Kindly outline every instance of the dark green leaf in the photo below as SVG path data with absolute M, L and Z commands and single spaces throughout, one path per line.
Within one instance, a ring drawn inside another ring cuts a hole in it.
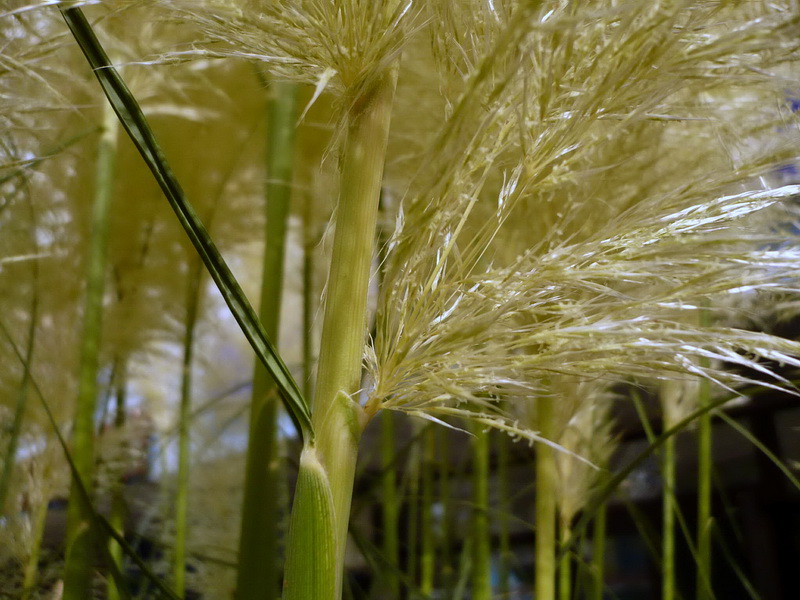
M 304 441 L 310 441 L 313 437 L 309 408 L 291 374 L 268 337 L 257 315 L 185 195 L 164 156 L 139 105 L 110 61 L 81 10 L 59 6 L 65 20 L 87 59 L 123 126 L 154 176 L 241 328 L 259 359 L 273 378 L 280 392 L 287 409 Z

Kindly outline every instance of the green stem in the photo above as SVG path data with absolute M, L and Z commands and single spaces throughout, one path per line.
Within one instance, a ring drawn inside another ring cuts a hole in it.
M 303 290 L 302 341 L 303 363 L 303 380 L 302 385 L 304 397 L 311 398 L 313 393 L 312 381 L 313 349 L 313 316 L 315 308 L 314 299 L 314 249 L 317 243 L 312 212 L 312 197 L 306 193 L 303 205 Z
M 109 520 L 110 525 L 123 536 L 126 511 L 126 506 L 124 496 L 124 484 L 122 478 L 123 472 L 118 472 L 115 476 L 111 489 L 111 512 Z M 116 407 L 114 427 L 118 430 L 122 429 L 125 425 L 126 417 L 126 364 L 122 362 L 117 376 L 116 399 Z M 113 540 L 109 540 L 109 555 L 122 573 L 123 548 Z M 107 596 L 108 600 L 120 600 L 121 596 L 113 578 L 108 577 Z
M 492 599 L 491 574 L 491 551 L 488 512 L 489 508 L 489 434 L 478 427 L 473 428 L 473 497 L 474 509 L 473 518 L 474 550 L 472 584 L 472 598 L 476 600 L 488 600 Z
M 26 600 L 31 597 L 36 586 L 39 569 L 38 565 L 41 551 L 48 507 L 48 502 L 47 498 L 43 498 L 35 510 L 32 532 L 32 547 L 25 567 L 23 583 L 23 591 L 22 600 Z
M 415 440 L 409 456 L 406 474 L 408 481 L 407 495 L 408 499 L 408 518 L 406 526 L 407 532 L 406 550 L 407 558 L 406 574 L 412 585 L 416 585 L 418 581 L 417 577 L 418 567 L 418 557 L 419 546 L 418 542 L 419 520 L 419 509 L 420 505 L 419 492 L 420 464 L 420 452 L 417 444 L 419 440 Z
M 399 568 L 399 542 L 398 538 L 399 508 L 397 492 L 396 452 L 394 418 L 392 411 L 383 411 L 381 422 L 381 441 L 382 485 L 383 533 L 382 548 L 385 559 L 392 565 Z M 395 573 L 390 570 L 384 575 L 385 583 L 384 587 L 393 598 L 399 597 L 399 581 Z
M 510 515 L 509 474 L 508 470 L 509 458 L 509 439 L 507 435 L 497 435 L 498 461 L 498 490 L 500 507 L 499 522 L 499 542 L 500 552 L 499 575 L 499 587 L 500 597 L 505 598 L 510 595 L 510 562 L 511 558 L 510 539 Z
M 280 484 L 276 438 L 278 400 L 273 382 L 263 365 L 257 361 L 254 371 L 249 434 L 240 534 L 236 600 L 271 600 L 278 597 L 278 509 L 276 488 Z M 265 248 L 264 253 L 259 317 L 269 338 L 277 345 L 278 341 L 287 222 L 289 212 L 294 154 L 296 87 L 287 82 L 271 81 L 267 109 L 268 119 Z
M 535 600 L 555 600 L 555 578 L 556 572 L 555 543 L 556 505 L 555 496 L 557 475 L 554 448 L 540 443 L 537 447 L 536 462 L 536 474 L 535 520 L 536 532 L 535 559 Z M 553 399 L 548 397 L 539 397 L 537 413 L 540 435 L 546 439 L 554 439 L 554 412 Z
M 435 462 L 435 440 L 433 426 L 427 426 L 423 435 L 424 453 L 424 459 L 422 463 L 421 545 L 421 578 L 420 589 L 423 596 L 430 597 L 433 591 L 434 579 L 435 549 L 433 523 L 433 473 Z
M 99 142 L 96 163 L 96 179 L 91 221 L 91 227 L 81 344 L 77 406 L 72 437 L 72 455 L 80 483 L 88 490 L 92 489 L 94 469 L 94 418 L 97 388 L 96 380 L 98 367 L 108 238 L 108 225 L 113 186 L 117 142 L 118 120 L 110 105 L 103 104 L 103 132 Z M 90 507 L 83 502 L 78 490 L 78 483 L 73 479 L 71 487 L 67 521 L 67 544 L 63 600 L 84 600 L 90 586 L 94 552 L 94 542 L 90 526 L 91 516 Z
M 35 344 L 36 329 L 38 320 L 39 304 L 39 266 L 38 259 L 33 259 L 31 263 L 31 285 L 32 295 L 26 347 L 23 368 L 23 376 L 17 394 L 17 401 L 15 407 L 9 439 L 2 471 L 0 475 L 0 517 L 11 513 L 6 512 L 6 503 L 11 481 L 16 463 L 17 450 L 25 416 Z M 36 213 L 29 194 L 27 196 L 31 231 L 34 232 L 32 242 L 34 255 L 39 255 L 39 245 L 34 234 L 38 230 Z
M 697 516 L 697 568 L 696 591 L 697 600 L 707 600 L 713 596 L 711 581 L 711 532 L 712 524 L 711 501 L 712 459 L 712 434 L 711 411 L 706 411 L 698 418 L 698 493 Z M 710 382 L 704 378 L 700 382 L 698 402 L 699 408 L 707 407 L 711 401 L 711 393 Z M 706 327 L 711 325 L 710 311 L 705 308 L 700 310 L 700 325 Z M 708 359 L 702 359 L 701 367 L 709 367 Z
M 355 396 L 361 385 L 362 360 L 366 333 L 366 303 L 376 226 L 377 211 L 397 72 L 396 67 L 391 67 L 351 105 L 343 153 L 339 200 L 320 351 L 315 400 L 313 406 L 312 423 L 316 436 L 315 444 L 320 462 L 327 473 L 334 506 L 336 563 L 335 598 L 341 597 L 345 549 L 359 438 L 367 419 Z M 308 577 L 308 573 L 293 571 L 287 568 L 286 581 L 291 588 L 294 579 Z M 307 565 L 312 570 L 318 567 Z
M 191 268 L 187 281 L 186 314 L 183 348 L 181 395 L 179 419 L 179 448 L 176 502 L 175 511 L 175 541 L 173 569 L 173 576 L 175 592 L 180 598 L 185 596 L 185 587 L 188 506 L 189 481 L 191 457 L 190 436 L 192 385 L 192 371 L 194 342 L 200 297 L 199 293 L 202 270 L 201 262 L 197 260 Z
M 592 594 L 591 600 L 603 600 L 604 584 L 605 550 L 606 534 L 607 512 L 607 505 L 604 501 L 598 508 L 595 514 L 592 547 L 592 565 L 591 569 L 593 581 Z
M 17 450 L 25 414 L 30 378 L 30 370 L 33 358 L 35 336 L 38 308 L 38 298 L 35 290 L 32 304 L 27 339 L 25 360 L 22 380 L 17 391 L 17 397 L 5 459 L 0 477 L 0 515 L 8 514 L 5 506 L 16 461 Z
M 450 528 L 451 509 L 450 494 L 449 442 L 448 429 L 441 427 L 434 428 L 437 439 L 439 466 L 439 497 L 442 508 L 441 523 L 440 523 L 442 588 L 448 593 L 452 590 L 455 571 L 451 549 Z
M 664 443 L 662 459 L 663 487 L 662 512 L 662 600 L 674 600 L 675 595 L 674 564 L 675 557 L 674 550 L 674 499 L 676 475 L 675 470 L 675 437 L 670 437 Z
M 572 590 L 571 579 L 572 575 L 571 568 L 571 554 L 568 550 L 567 546 L 571 537 L 570 519 L 562 517 L 560 521 L 560 527 L 559 532 L 561 545 L 561 549 L 559 563 L 559 596 L 560 600 L 570 600 L 572 596 Z

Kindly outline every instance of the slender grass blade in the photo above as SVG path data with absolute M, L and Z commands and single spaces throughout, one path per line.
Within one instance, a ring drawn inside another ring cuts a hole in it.
M 291 374 L 267 335 L 257 315 L 186 196 L 170 167 L 137 101 L 113 66 L 82 11 L 78 8 L 59 7 L 67 24 L 91 66 L 103 90 L 126 131 L 158 183 L 242 330 L 259 359 L 274 379 L 286 407 L 304 441 L 310 441 L 313 437 L 309 408 Z

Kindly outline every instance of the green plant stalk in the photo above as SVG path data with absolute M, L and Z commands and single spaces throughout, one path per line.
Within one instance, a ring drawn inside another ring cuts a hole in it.
M 433 591 L 434 583 L 435 543 L 433 521 L 433 490 L 434 486 L 433 475 L 435 464 L 435 441 L 433 425 L 427 426 L 423 435 L 424 453 L 424 459 L 422 463 L 421 546 L 420 566 L 421 571 L 420 589 L 424 597 L 430 597 Z
M 102 117 L 103 131 L 99 141 L 96 161 L 95 188 L 91 220 L 91 233 L 88 258 L 81 343 L 77 406 L 72 437 L 72 455 L 81 484 L 88 490 L 92 489 L 94 469 L 94 418 L 97 390 L 97 379 L 107 252 L 110 208 L 113 191 L 118 125 L 116 116 L 110 105 L 104 103 Z M 94 540 L 91 529 L 91 507 L 87 506 L 77 489 L 78 483 L 73 479 L 70 491 L 67 522 L 66 562 L 64 572 L 63 600 L 84 600 L 90 585 L 94 553 Z
M 489 434 L 478 427 L 473 427 L 473 502 L 474 506 L 472 531 L 474 535 L 472 585 L 472 597 L 476 600 L 491 600 L 492 596 L 491 577 L 491 549 L 488 514 L 489 506 Z
M 30 377 L 30 367 L 33 356 L 38 307 L 38 298 L 34 296 L 32 306 L 27 338 L 25 362 L 23 366 L 23 377 L 17 392 L 17 401 L 15 407 L 3 469 L 0 475 L 0 515 L 7 515 L 5 506 L 16 461 L 17 450 L 24 420 L 28 394 Z
M 366 330 L 366 302 L 376 228 L 377 213 L 397 71 L 393 65 L 356 99 L 349 110 L 342 162 L 339 200 L 320 351 L 315 400 L 312 409 L 312 427 L 316 434 L 315 445 L 321 464 L 327 473 L 333 499 L 335 528 L 336 572 L 335 598 L 341 597 L 345 549 L 359 439 L 366 422 L 365 415 L 355 396 L 361 385 L 362 360 Z M 308 564 L 301 572 L 286 568 L 286 583 L 292 587 L 299 580 L 311 576 L 317 565 Z M 293 541 L 291 534 L 288 541 L 291 553 Z M 296 495 L 295 502 L 303 502 Z
M 698 467 L 697 542 L 697 563 L 696 596 L 697 600 L 709 600 L 713 595 L 711 580 L 711 534 L 712 526 L 711 503 L 712 461 L 712 433 L 711 412 L 705 412 L 698 418 Z M 711 400 L 711 389 L 709 380 L 701 379 L 698 398 L 698 406 L 702 408 L 707 407 Z M 712 321 L 709 308 L 701 308 L 700 313 L 700 326 L 710 326 Z M 701 367 L 709 367 L 708 359 L 702 359 Z
M 192 372 L 194 340 L 199 309 L 199 295 L 202 267 L 200 260 L 195 260 L 187 279 L 186 314 L 184 335 L 178 443 L 179 447 L 177 485 L 175 503 L 175 532 L 173 566 L 174 591 L 180 597 L 184 597 L 185 591 L 188 503 L 191 455 L 190 438 L 192 383 Z
M 570 519 L 561 515 L 559 531 L 561 547 L 559 561 L 559 584 L 558 588 L 560 600 L 570 600 L 572 596 L 572 587 L 571 556 L 568 545 L 571 538 L 571 528 Z
M 604 501 L 598 508 L 595 515 L 592 542 L 592 549 L 591 570 L 593 582 L 591 600 L 603 600 L 604 584 L 605 553 L 607 512 L 607 505 Z
M 508 597 L 510 590 L 510 562 L 511 558 L 509 516 L 511 508 L 509 500 L 509 475 L 508 471 L 509 455 L 509 440 L 507 435 L 498 435 L 497 440 L 498 458 L 498 490 L 500 507 L 499 522 L 499 547 L 500 551 L 499 574 L 499 589 L 500 597 Z
M 435 430 L 438 438 L 439 477 L 439 496 L 442 507 L 442 513 L 440 526 L 442 577 L 442 587 L 449 596 L 454 590 L 456 572 L 452 550 L 453 544 L 451 538 L 451 517 L 452 513 L 451 502 L 451 483 L 449 436 L 448 429 L 438 426 Z
M 417 445 L 419 440 L 415 440 L 409 456 L 406 474 L 408 481 L 407 497 L 408 507 L 406 553 L 407 558 L 406 573 L 410 582 L 414 585 L 418 583 L 418 561 L 419 546 L 418 542 L 420 501 L 419 497 L 420 459 L 419 449 Z
M 120 472 L 112 484 L 111 493 L 111 511 L 109 523 L 120 535 L 124 535 L 124 525 L 126 509 L 124 494 L 124 483 L 122 479 L 124 473 Z M 124 427 L 126 419 L 126 370 L 125 363 L 123 360 L 117 376 L 116 397 L 115 428 L 119 430 Z M 108 547 L 110 557 L 122 573 L 123 548 L 113 540 L 109 540 Z M 108 578 L 107 595 L 108 600 L 121 600 L 121 596 L 113 578 Z
M 111 513 L 109 519 L 109 523 L 120 535 L 124 535 L 124 528 L 125 506 L 123 491 L 123 485 L 121 481 L 117 481 L 113 486 L 111 493 Z M 109 540 L 108 544 L 109 554 L 111 558 L 117 566 L 122 571 L 123 549 L 113 540 Z M 113 578 L 109 578 L 107 586 L 107 600 L 120 600 L 121 596 Z
M 30 316 L 28 324 L 27 339 L 23 369 L 23 377 L 17 392 L 17 400 L 14 411 L 9 439 L 2 471 L 0 475 L 0 516 L 6 515 L 6 503 L 10 486 L 16 463 L 17 450 L 25 416 L 31 375 L 30 371 L 33 359 L 39 304 L 39 270 L 38 259 L 34 259 L 31 263 L 31 284 L 32 294 Z M 33 254 L 37 255 L 39 251 L 39 245 L 35 238 L 35 232 L 38 228 L 35 210 L 28 193 L 28 207 L 30 215 L 30 223 L 33 234 Z
M 236 600 L 270 600 L 278 597 L 278 498 L 277 487 L 280 483 L 276 437 L 278 398 L 273 381 L 261 363 L 257 362 L 254 369 L 248 445 L 240 531 L 236 594 Z M 296 88 L 294 84 L 272 80 L 269 84 L 269 98 L 267 104 L 268 125 L 266 155 L 265 247 L 262 268 L 262 279 L 259 317 L 269 338 L 276 346 L 278 342 L 287 223 L 290 205 L 295 139 Z
M 472 555 L 473 535 L 469 533 L 463 543 L 462 548 L 459 558 L 459 565 L 455 584 L 452 595 L 452 600 L 463 600 L 465 596 L 465 592 L 467 587 L 472 567 L 471 560 Z
M 38 566 L 42 545 L 48 507 L 48 500 L 44 497 L 35 510 L 32 531 L 32 547 L 24 571 L 22 600 L 27 600 L 33 593 L 36 586 L 39 570 Z
M 662 458 L 663 488 L 662 509 L 662 600 L 674 600 L 675 594 L 675 539 L 674 534 L 675 516 L 673 507 L 676 477 L 675 468 L 675 437 L 669 437 L 664 443 Z
M 555 600 L 556 552 L 556 506 L 555 495 L 557 473 L 554 449 L 544 444 L 539 444 L 536 453 L 535 480 L 536 480 L 535 513 L 536 540 L 535 547 L 535 596 L 537 600 Z M 545 439 L 554 439 L 554 400 L 548 397 L 539 397 L 537 414 L 540 434 Z
M 312 200 L 310 194 L 306 194 L 303 203 L 303 304 L 302 327 L 303 377 L 302 386 L 304 398 L 311 398 L 313 394 L 312 380 L 313 350 L 313 334 L 314 294 L 314 249 L 316 242 L 311 211 L 312 207 Z
M 381 419 L 381 452 L 382 484 L 382 529 L 383 533 L 382 548 L 385 559 L 394 567 L 399 568 L 399 541 L 398 537 L 399 515 L 399 507 L 397 490 L 396 450 L 395 437 L 394 414 L 388 410 L 383 412 Z M 390 571 L 385 574 L 385 588 L 391 597 L 399 597 L 399 581 L 395 573 Z

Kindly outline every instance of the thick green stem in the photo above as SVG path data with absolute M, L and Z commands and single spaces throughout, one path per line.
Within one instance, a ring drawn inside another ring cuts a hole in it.
M 593 582 L 591 600 L 603 600 L 604 586 L 605 549 L 606 535 L 607 506 L 604 501 L 598 508 L 595 514 L 592 547 L 592 561 L 591 570 Z
M 104 289 L 108 240 L 108 225 L 114 178 L 114 170 L 117 142 L 118 120 L 110 106 L 106 104 L 103 109 L 103 130 L 98 147 L 94 198 L 92 211 L 91 228 L 81 344 L 77 406 L 72 437 L 72 456 L 80 481 L 72 480 L 68 513 L 66 562 L 64 577 L 63 600 L 84 600 L 89 589 L 94 555 L 94 542 L 90 526 L 91 518 L 90 507 L 83 502 L 77 488 L 80 484 L 91 492 L 94 472 L 94 420 Z
M 698 491 L 697 520 L 697 565 L 696 596 L 697 600 L 707 600 L 713 597 L 711 581 L 711 535 L 712 525 L 711 502 L 712 460 L 712 434 L 711 411 L 706 411 L 698 419 Z M 700 382 L 698 409 L 708 406 L 711 401 L 710 382 L 704 378 Z M 710 313 L 709 309 L 702 309 L 700 315 L 700 325 L 707 327 L 711 325 Z M 708 359 L 702 359 L 701 367 L 709 367 Z
M 382 548 L 385 559 L 393 566 L 399 567 L 399 541 L 398 537 L 399 509 L 397 490 L 396 459 L 397 455 L 395 439 L 394 414 L 390 411 L 383 411 L 381 419 L 381 464 L 383 473 L 382 480 L 382 517 L 383 533 Z M 391 571 L 386 573 L 384 587 L 393 598 L 399 597 L 399 582 L 395 573 Z
M 663 487 L 662 512 L 662 600 L 674 600 L 675 594 L 675 573 L 674 569 L 675 563 L 675 552 L 674 522 L 675 518 L 674 507 L 676 474 L 675 469 L 675 437 L 669 437 L 664 443 L 662 459 Z
M 201 263 L 197 260 L 191 268 L 187 283 L 186 314 L 183 349 L 181 396 L 179 419 L 179 445 L 177 487 L 175 511 L 175 531 L 173 573 L 174 588 L 177 595 L 183 597 L 185 592 L 188 498 L 191 455 L 190 441 L 191 400 L 192 392 L 192 372 L 194 341 L 199 305 L 199 292 L 202 269 Z
M 278 497 L 277 488 L 280 484 L 276 438 L 277 398 L 272 380 L 261 363 L 257 362 L 254 371 L 249 435 L 240 534 L 236 600 L 270 600 L 278 597 Z M 291 194 L 295 131 L 295 85 L 272 80 L 267 108 L 268 118 L 265 246 L 262 271 L 261 299 L 259 315 L 267 334 L 274 344 L 278 343 L 286 233 Z
M 345 549 L 359 438 L 366 421 L 356 396 L 361 384 L 362 359 L 366 334 L 366 303 L 376 226 L 377 211 L 397 72 L 392 66 L 353 103 L 349 115 L 341 168 L 340 191 L 324 318 L 312 422 L 316 437 L 315 445 L 320 462 L 327 473 L 334 505 L 337 581 L 335 597 L 341 596 Z M 294 580 L 311 575 L 287 568 L 286 583 L 291 586 Z M 318 567 L 307 565 L 312 570 Z
M 422 463 L 421 546 L 421 575 L 420 590 L 424 597 L 430 597 L 433 591 L 434 581 L 435 547 L 433 520 L 433 473 L 435 462 L 435 440 L 433 426 L 428 425 L 423 435 L 424 451 L 424 459 Z
M 478 427 L 473 428 L 473 501 L 474 507 L 472 528 L 474 536 L 472 586 L 472 598 L 476 600 L 488 600 L 492 599 L 491 574 L 491 551 L 488 512 L 489 506 L 489 434 Z
M 572 575 L 571 568 L 571 555 L 567 547 L 571 537 L 571 528 L 570 519 L 561 516 L 560 523 L 559 533 L 561 545 L 561 550 L 559 564 L 559 596 L 560 600 L 570 600 L 572 596 L 572 583 L 571 579 Z
M 535 559 L 535 596 L 537 600 L 555 600 L 555 586 L 556 564 L 555 549 L 556 535 L 556 482 L 557 474 L 554 448 L 540 443 L 537 447 L 536 462 L 536 474 L 535 520 L 536 534 Z M 553 399 L 546 397 L 540 397 L 537 402 L 537 413 L 540 435 L 547 439 L 554 439 L 554 412 Z

